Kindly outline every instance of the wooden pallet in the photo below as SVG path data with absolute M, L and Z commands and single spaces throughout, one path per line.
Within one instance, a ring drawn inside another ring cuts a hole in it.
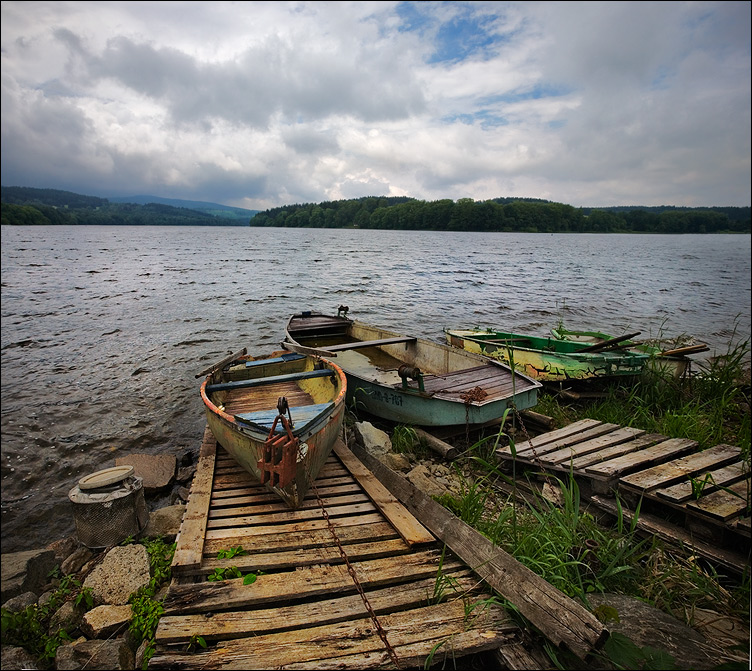
M 674 522 L 678 520 L 697 537 L 709 542 L 725 544 L 743 553 L 749 552 L 750 530 L 749 503 L 750 481 L 749 465 L 742 462 L 739 447 L 721 444 L 699 452 L 695 441 L 648 433 L 639 429 L 585 419 L 560 429 L 542 434 L 517 445 L 515 455 L 509 446 L 497 450 L 497 457 L 508 466 L 514 461 L 517 467 L 564 475 L 571 474 L 595 496 L 619 494 L 620 499 L 635 508 L 639 502 L 643 511 L 660 514 Z
M 347 566 L 348 562 L 402 668 L 422 668 L 427 658 L 440 665 L 447 659 L 498 648 L 516 638 L 520 631 L 499 606 L 482 604 L 491 595 L 463 562 L 446 550 L 340 441 L 315 483 L 315 488 L 332 524 L 331 530 L 314 491 L 299 509 L 291 512 L 275 495 L 256 483 L 216 443 L 207 429 L 173 561 L 173 580 L 164 602 L 165 610 L 156 634 L 156 651 L 149 668 L 217 669 L 222 668 L 263 669 L 267 668 L 344 669 L 395 668 L 389 652 Z M 208 574 L 231 565 L 258 578 L 249 585 L 242 578 L 208 582 Z M 248 553 L 220 560 L 219 552 L 240 546 Z M 208 648 L 190 644 L 199 635 Z M 333 535 L 332 528 L 346 556 L 346 562 Z

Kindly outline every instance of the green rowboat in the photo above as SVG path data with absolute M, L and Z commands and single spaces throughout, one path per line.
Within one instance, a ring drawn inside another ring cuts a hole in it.
M 639 375 L 650 358 L 649 354 L 627 351 L 593 351 L 589 345 L 550 337 L 540 337 L 481 328 L 463 329 L 444 328 L 444 332 L 448 343 L 454 347 L 476 354 L 481 354 L 506 363 L 528 376 L 542 382 L 582 382 L 595 380 L 606 381 L 629 378 Z

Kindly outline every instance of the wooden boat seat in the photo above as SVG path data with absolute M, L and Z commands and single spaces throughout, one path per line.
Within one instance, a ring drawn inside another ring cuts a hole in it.
M 248 368 L 269 364 L 285 363 L 286 362 L 297 360 L 305 358 L 303 354 L 290 353 L 288 354 L 284 354 L 279 357 L 249 361 L 245 362 L 245 367 Z
M 403 337 L 398 337 L 375 340 L 363 341 L 357 341 L 353 342 L 328 346 L 323 346 L 322 349 L 331 352 L 336 352 L 382 345 L 404 343 L 413 343 L 417 341 L 416 337 L 401 336 Z
M 207 385 L 206 392 L 211 393 L 218 391 L 230 390 L 247 388 L 264 385 L 328 376 L 334 377 L 335 373 L 333 370 L 327 368 L 273 376 L 264 377 L 248 380 L 243 380 Z
M 296 435 L 305 431 L 308 426 L 323 414 L 327 414 L 327 412 L 335 406 L 334 402 L 323 403 L 303 406 L 290 407 L 290 412 L 293 422 L 293 434 Z M 234 417 L 244 423 L 251 424 L 266 431 L 270 431 L 273 424 L 278 415 L 277 408 L 270 410 L 264 410 L 235 414 Z M 284 430 L 280 421 L 275 429 L 275 433 L 282 433 Z

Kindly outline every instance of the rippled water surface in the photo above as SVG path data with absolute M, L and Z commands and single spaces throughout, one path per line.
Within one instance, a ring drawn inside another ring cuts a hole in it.
M 569 328 L 591 328 L 619 334 L 641 330 L 643 336 L 692 334 L 722 354 L 731 341 L 750 337 L 750 235 L 580 235 L 449 233 L 357 230 L 261 229 L 241 227 L 2 227 L 2 542 L 3 552 L 40 547 L 75 530 L 67 492 L 85 475 L 114 465 L 115 457 L 132 452 L 175 453 L 198 449 L 205 425 L 195 374 L 226 354 L 247 345 L 251 354 L 276 350 L 289 314 L 306 309 L 329 312 L 346 303 L 351 317 L 393 330 L 443 342 L 442 328 L 480 325 L 544 335 L 561 321 Z

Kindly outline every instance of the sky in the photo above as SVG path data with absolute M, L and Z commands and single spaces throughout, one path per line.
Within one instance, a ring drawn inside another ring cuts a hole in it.
M 48 2 L 2 1 L 2 185 L 60 189 L 100 197 L 147 195 L 212 202 L 258 210 L 287 205 L 374 196 L 407 196 L 427 201 L 511 197 L 539 198 L 581 207 L 632 205 L 693 207 L 750 206 L 750 61 L 750 2 Z

